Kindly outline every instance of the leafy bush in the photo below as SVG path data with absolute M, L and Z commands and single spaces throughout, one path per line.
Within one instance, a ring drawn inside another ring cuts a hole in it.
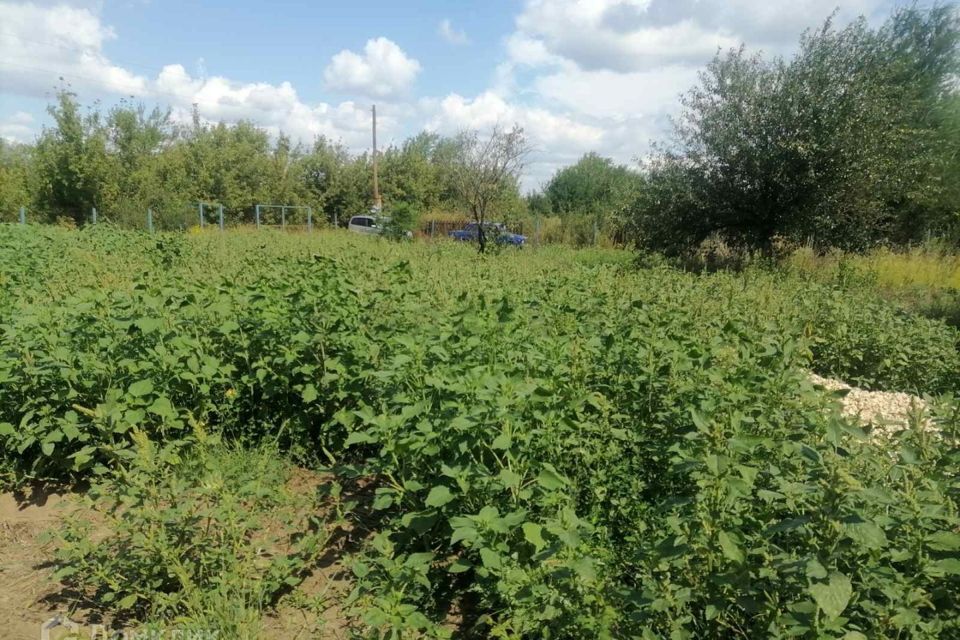
M 958 406 L 949 393 L 939 400 L 938 436 L 913 428 L 881 448 L 807 380 L 810 367 L 869 387 L 940 392 L 960 391 L 956 329 L 905 313 L 867 292 L 755 267 L 736 273 L 690 274 L 660 265 L 636 269 L 625 252 L 552 250 L 506 253 L 495 261 L 454 243 L 388 244 L 345 234 L 270 237 L 245 233 L 169 236 L 17 229 L 0 239 L 0 354 L 0 439 L 7 463 L 22 475 L 83 478 L 105 472 L 108 491 L 132 500 L 116 513 L 118 534 L 94 546 L 79 532 L 68 539 L 63 565 L 77 567 L 77 583 L 109 607 L 130 604 L 140 616 L 215 610 L 212 565 L 246 576 L 247 542 L 234 565 L 180 508 L 208 505 L 211 518 L 224 514 L 229 540 L 254 541 L 263 524 L 244 470 L 224 485 L 223 512 L 211 506 L 219 463 L 213 455 L 177 448 L 199 426 L 247 446 L 265 442 L 308 464 L 330 466 L 342 483 L 359 480 L 370 487 L 373 535 L 352 564 L 356 587 L 347 604 L 371 637 L 449 636 L 453 626 L 482 637 L 595 637 L 950 637 L 960 632 L 953 606 L 958 597 Z M 184 569 L 202 587 L 189 592 L 157 562 L 188 537 L 201 541 Z M 12 257 L 20 247 L 38 247 L 49 264 L 38 275 Z M 270 572 L 256 574 L 236 600 L 276 593 Z M 61 276 L 53 285 L 35 279 L 50 272 Z M 183 462 L 147 463 L 176 453 Z M 141 529 L 163 533 L 146 539 L 131 535 Z
M 417 219 L 417 215 L 415 209 L 408 203 L 400 202 L 391 206 L 389 210 L 389 217 L 383 225 L 383 237 L 396 241 L 404 240 L 410 236 Z
M 952 186 L 957 170 L 957 93 L 952 79 L 957 71 L 960 18 L 953 6 L 898 8 L 884 24 L 873 28 L 864 17 L 839 29 L 831 16 L 821 27 L 805 34 L 791 59 L 765 59 L 742 48 L 719 53 L 701 74 L 699 83 L 681 98 L 683 110 L 676 120 L 672 138 L 648 165 L 647 179 L 631 210 L 637 243 L 676 256 L 692 250 L 712 234 L 720 234 L 729 245 L 767 250 L 775 237 L 860 251 L 885 243 L 907 243 L 956 225 L 957 191 Z
M 118 617 L 158 623 L 190 621 L 216 623 L 214 629 L 231 637 L 256 637 L 261 610 L 271 604 L 281 592 L 299 583 L 303 571 L 322 549 L 326 534 L 310 513 L 316 506 L 309 495 L 295 495 L 285 486 L 289 472 L 268 450 L 246 452 L 224 448 L 198 430 L 199 439 L 158 444 L 138 432 L 134 437 L 137 446 L 128 462 L 90 489 L 88 500 L 95 516 L 87 520 L 69 519 L 57 535 L 56 576 L 106 612 Z

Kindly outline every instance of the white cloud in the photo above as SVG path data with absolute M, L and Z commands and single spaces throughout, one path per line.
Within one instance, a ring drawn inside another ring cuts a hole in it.
M 434 114 L 427 121 L 426 128 L 444 134 L 453 135 L 463 130 L 472 129 L 486 132 L 496 125 L 510 126 L 516 124 L 521 126 L 533 148 L 523 182 L 525 188 L 530 189 L 547 179 L 558 166 L 574 161 L 582 154 L 601 147 L 605 132 L 599 127 L 542 108 L 510 103 L 495 92 L 487 91 L 471 99 L 457 94 L 451 94 L 441 100 L 427 102 Z
M 627 73 L 619 73 L 607 70 L 587 71 L 576 68 L 563 68 L 537 77 L 533 84 L 538 94 L 567 108 L 596 117 L 619 119 L 635 116 L 645 116 L 671 110 L 678 106 L 678 96 L 697 81 L 697 68 L 692 66 L 665 66 L 650 70 Z
M 350 92 L 373 98 L 391 98 L 400 97 L 408 93 L 421 69 L 420 63 L 406 54 L 395 42 L 383 37 L 367 40 L 363 55 L 347 50 L 343 50 L 334 56 L 324 72 L 324 77 L 328 87 L 339 91 Z
M 438 26 L 438 33 L 444 41 L 450 44 L 457 45 L 465 45 L 471 43 L 465 31 L 461 29 L 455 29 L 449 19 L 443 19 Z
M 510 40 L 525 43 L 523 47 L 507 47 L 513 60 L 530 64 L 529 52 L 537 52 L 536 58 L 549 61 L 551 56 L 559 57 L 583 69 L 625 72 L 643 71 L 662 65 L 692 64 L 699 65 L 707 62 L 718 49 L 734 47 L 745 41 L 753 48 L 763 48 L 779 54 L 788 51 L 796 45 L 800 33 L 807 27 L 817 26 L 837 8 L 837 18 L 842 23 L 861 14 L 871 16 L 890 3 L 885 0 L 847 0 L 837 7 L 838 0 L 795 0 L 789 3 L 766 0 L 528 0 L 516 21 L 517 31 Z
M 18 111 L 7 117 L 0 120 L 0 138 L 13 143 L 23 143 L 28 142 L 34 137 L 35 133 L 33 126 L 34 119 L 32 115 L 26 112 Z
M 167 65 L 160 73 L 154 85 L 156 92 L 174 103 L 173 118 L 186 123 L 192 116 L 192 105 L 196 104 L 199 115 L 205 120 L 235 122 L 241 120 L 253 121 L 274 134 L 283 132 L 297 139 L 308 142 L 319 135 L 342 141 L 354 150 L 365 149 L 369 142 L 370 115 L 367 108 L 349 101 L 336 105 L 322 103 L 312 106 L 301 101 L 292 85 L 288 81 L 276 85 L 265 83 L 238 83 L 219 76 L 204 78 L 192 78 L 181 65 Z M 378 125 L 387 137 L 399 128 L 397 116 L 387 113 L 378 117 Z
M 61 5 L 45 7 L 29 3 L 0 2 L 0 84 L 5 92 L 34 96 L 43 96 L 67 82 L 73 89 L 107 93 L 143 96 L 147 87 L 146 79 L 111 63 L 103 51 L 104 42 L 117 37 L 110 27 L 102 25 L 98 17 L 88 9 Z
M 642 70 L 667 62 L 691 61 L 704 62 L 720 47 L 734 46 L 739 42 L 726 28 L 706 29 L 689 17 L 665 24 L 659 24 L 649 19 L 649 11 L 654 2 L 650 0 L 529 0 L 517 21 L 520 38 L 539 42 L 548 53 L 569 60 L 585 70 L 605 69 L 624 72 Z

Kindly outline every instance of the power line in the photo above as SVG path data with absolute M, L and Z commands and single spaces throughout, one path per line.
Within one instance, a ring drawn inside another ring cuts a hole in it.
M 61 78 L 83 80 L 94 84 L 105 89 L 109 88 L 104 82 L 104 78 L 99 78 L 71 71 L 66 71 L 20 64 L 21 63 L 1 62 L 0 67 L 0 74 L 4 67 L 8 68 L 12 67 L 24 71 L 30 71 L 54 75 Z M 140 89 L 133 87 L 109 89 L 112 93 L 123 93 L 129 89 L 131 97 L 137 97 L 139 93 L 145 97 L 154 96 L 164 96 L 183 101 L 185 96 L 175 93 L 147 87 L 148 79 L 144 79 L 144 87 Z
M 43 46 L 52 47 L 66 52 L 81 53 L 86 53 L 94 56 L 101 57 L 106 60 L 113 60 L 113 57 L 107 55 L 102 51 L 88 46 L 72 45 L 62 42 L 58 42 L 16 35 L 11 39 L 15 42 L 25 42 Z M 124 61 L 110 62 L 115 66 L 138 68 L 151 73 L 155 71 L 157 65 L 143 61 L 136 62 Z

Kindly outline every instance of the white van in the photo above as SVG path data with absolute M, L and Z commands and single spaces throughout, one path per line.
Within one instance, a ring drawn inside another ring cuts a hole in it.
M 359 233 L 372 234 L 378 234 L 382 233 L 382 227 L 378 224 L 377 219 L 372 216 L 366 215 L 352 216 L 348 223 L 348 230 Z

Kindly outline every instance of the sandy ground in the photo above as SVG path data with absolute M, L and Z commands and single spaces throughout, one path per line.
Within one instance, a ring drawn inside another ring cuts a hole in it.
M 76 500 L 71 497 L 36 489 L 30 495 L 6 493 L 0 494 L 0 586 L 0 634 L 6 640 L 37 640 L 40 636 L 41 625 L 55 614 L 62 605 L 55 600 L 60 586 L 51 579 L 52 569 L 46 565 L 53 552 L 41 539 L 44 532 L 55 526 Z

